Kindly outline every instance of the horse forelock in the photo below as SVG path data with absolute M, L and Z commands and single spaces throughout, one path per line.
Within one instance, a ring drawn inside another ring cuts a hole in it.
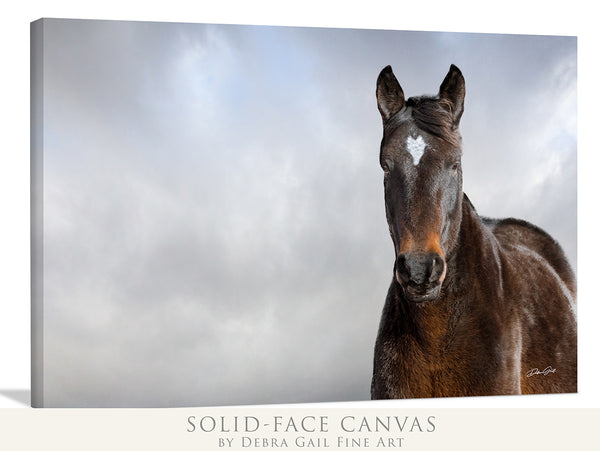
M 439 138 L 440 138 L 457 148 L 461 147 L 461 138 L 457 125 L 454 120 L 452 105 L 449 101 L 435 97 L 425 96 L 411 97 L 406 101 L 406 109 L 410 111 L 410 115 L 416 126 L 420 129 Z

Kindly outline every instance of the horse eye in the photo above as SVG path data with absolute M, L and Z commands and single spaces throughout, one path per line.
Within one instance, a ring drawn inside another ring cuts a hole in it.
M 458 169 L 459 164 L 458 163 L 454 163 L 451 167 L 451 170 L 454 172 L 456 172 Z

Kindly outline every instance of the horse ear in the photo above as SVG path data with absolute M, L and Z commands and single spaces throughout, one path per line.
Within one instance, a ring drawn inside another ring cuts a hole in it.
M 453 116 L 455 126 L 458 126 L 459 122 L 464 110 L 465 86 L 465 80 L 460 70 L 453 63 L 450 67 L 449 71 L 441 85 L 439 95 L 440 99 L 446 100 L 451 112 Z
M 378 108 L 384 122 L 402 109 L 405 103 L 404 93 L 392 70 L 391 66 L 387 65 L 380 73 L 377 80 L 377 84 L 376 95 L 378 104 Z

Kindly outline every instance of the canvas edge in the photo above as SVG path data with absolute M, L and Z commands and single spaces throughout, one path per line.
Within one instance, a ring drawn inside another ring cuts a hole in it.
M 44 407 L 44 401 L 43 380 L 44 376 L 43 353 L 43 219 L 43 65 L 44 53 L 43 48 L 44 20 L 40 19 L 30 23 L 30 180 L 31 274 L 31 407 Z

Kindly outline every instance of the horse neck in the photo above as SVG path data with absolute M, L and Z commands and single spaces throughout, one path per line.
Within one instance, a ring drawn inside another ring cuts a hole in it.
M 480 277 L 495 277 L 495 269 L 489 269 L 490 274 L 482 274 L 481 268 L 488 268 L 489 264 L 485 261 L 489 255 L 496 253 L 495 241 L 491 233 L 483 223 L 468 199 L 465 195 L 462 202 L 462 212 L 460 226 L 455 244 L 446 257 L 447 271 L 439 300 L 423 305 L 415 305 L 403 299 L 401 291 L 398 285 L 398 293 L 402 300 L 400 304 L 400 315 L 403 319 L 405 329 L 417 339 L 423 349 L 433 352 L 443 352 L 451 340 L 458 324 L 471 308 L 474 297 L 472 293 L 475 288 L 486 281 L 480 281 Z
M 493 234 L 483 222 L 466 194 L 463 194 L 460 224 L 457 236 L 453 246 L 446 256 L 446 278 L 444 282 L 445 288 L 448 293 L 458 293 L 472 286 L 477 276 L 481 274 L 480 268 L 488 269 L 490 258 L 494 260 L 498 253 L 497 243 Z
M 446 259 L 447 267 L 447 274 L 444 283 L 445 292 L 449 295 L 462 297 L 476 285 L 493 283 L 497 281 L 499 276 L 499 261 L 497 241 L 490 229 L 485 225 L 467 196 L 463 194 L 461 221 L 457 238 L 454 246 L 448 254 Z

